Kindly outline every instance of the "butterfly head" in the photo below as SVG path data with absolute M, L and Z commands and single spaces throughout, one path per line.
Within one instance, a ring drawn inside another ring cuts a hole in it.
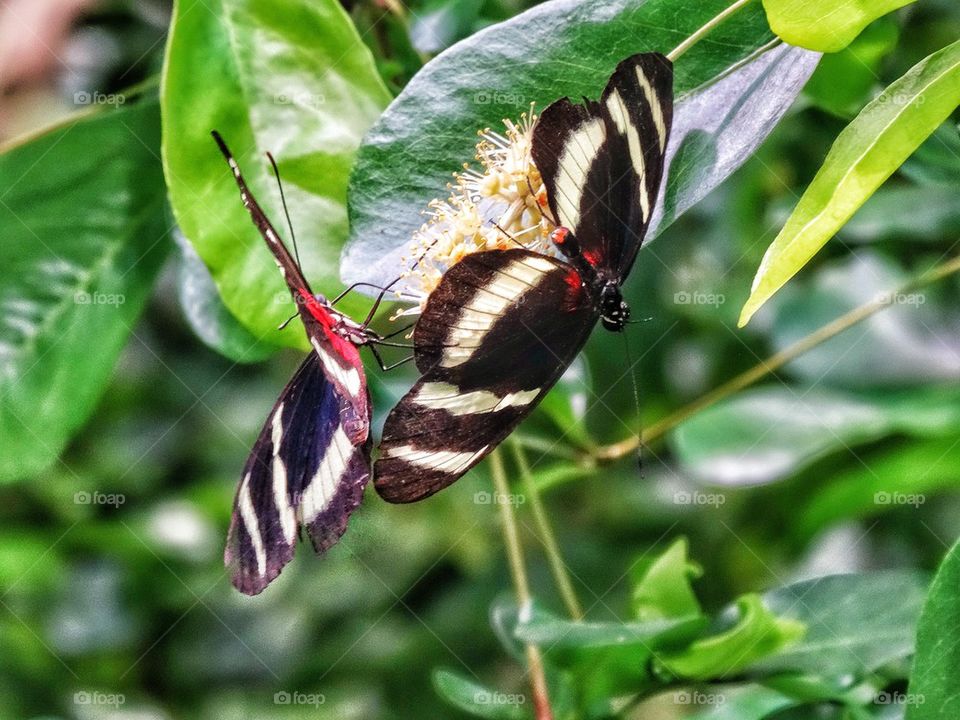
M 605 329 L 615 332 L 621 332 L 629 320 L 630 312 L 628 304 L 623 300 L 619 285 L 613 280 L 603 285 L 600 296 L 601 321 Z

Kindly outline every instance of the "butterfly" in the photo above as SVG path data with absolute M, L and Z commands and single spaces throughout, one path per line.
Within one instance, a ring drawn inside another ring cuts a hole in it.
M 324 553 L 343 536 L 351 513 L 358 507 L 371 472 L 371 404 L 359 348 L 368 345 L 383 366 L 374 344 L 384 344 L 384 338 L 366 326 L 376 309 L 376 304 L 362 325 L 336 310 L 332 302 L 312 291 L 301 270 L 247 186 L 237 164 L 220 135 L 214 130 L 213 136 L 234 175 L 243 202 L 274 257 L 292 295 L 313 351 L 307 356 L 279 396 L 250 452 L 236 493 L 224 557 L 235 587 L 248 595 L 260 594 L 290 560 L 303 527 L 317 553 Z
M 557 227 L 550 236 L 562 259 L 519 248 L 472 253 L 450 268 L 427 300 L 413 335 L 415 363 L 422 376 L 387 416 L 374 473 L 375 490 L 390 503 L 418 501 L 450 485 L 496 447 L 542 399 L 581 350 L 598 321 L 608 330 L 620 332 L 628 321 L 629 311 L 620 288 L 632 265 L 651 218 L 660 187 L 672 117 L 673 66 L 663 54 L 645 53 L 631 56 L 618 64 L 598 101 L 561 99 L 545 108 L 532 132 L 532 157 L 542 177 L 550 210 Z

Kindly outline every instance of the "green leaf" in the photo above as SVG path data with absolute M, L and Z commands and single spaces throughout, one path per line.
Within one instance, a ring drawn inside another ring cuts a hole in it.
M 749 671 L 764 674 L 796 672 L 829 677 L 848 675 L 860 678 L 891 662 L 908 657 L 913 652 L 915 628 L 928 581 L 921 573 L 906 571 L 884 571 L 871 573 L 828 576 L 800 582 L 766 593 L 763 600 L 771 612 L 784 619 L 793 620 L 806 626 L 807 632 L 801 641 L 786 647 L 776 654 L 751 665 Z
M 277 348 L 266 342 L 260 342 L 243 326 L 235 318 L 223 304 L 209 271 L 192 246 L 177 232 L 176 237 L 179 254 L 178 293 L 180 304 L 189 325 L 204 343 L 229 359 L 243 363 L 256 362 L 269 357 Z M 284 300 L 288 301 L 290 297 L 284 290 Z
M 0 246 L 11 249 L 0 277 L 0 306 L 4 311 L 0 330 L 0 482 L 34 475 L 52 463 L 93 411 L 110 378 L 112 369 L 140 314 L 170 244 L 164 217 L 164 185 L 157 154 L 160 142 L 158 104 L 154 101 L 144 101 L 112 111 L 97 113 L 66 124 L 0 155 L 0 177 L 5 178 L 0 205 Z
M 506 693 L 490 689 L 478 683 L 448 670 L 435 670 L 432 677 L 434 686 L 439 695 L 453 706 L 475 717 L 486 718 L 490 720 L 526 720 L 532 717 L 532 702 L 527 704 L 527 696 L 521 693 Z
M 960 433 L 960 388 L 953 385 L 925 387 L 909 390 L 856 394 L 825 388 L 791 388 L 778 384 L 750 390 L 699 413 L 681 425 L 671 436 L 671 443 L 684 468 L 702 482 L 726 485 L 754 485 L 777 481 L 793 474 L 829 453 L 842 452 L 893 434 L 901 434 L 918 438 L 955 437 Z
M 710 709 L 693 715 L 689 720 L 761 720 L 780 710 L 794 705 L 795 701 L 784 694 L 768 688 L 755 686 L 734 689 L 723 694 L 724 702 L 715 705 Z
M 960 716 L 960 695 L 956 681 L 960 675 L 960 638 L 955 631 L 960 624 L 960 544 L 956 544 L 949 552 L 937 571 L 922 609 L 917 631 L 916 650 L 907 697 L 906 720 L 938 720 Z
M 804 90 L 804 95 L 811 99 L 818 107 L 845 119 L 852 119 L 865 103 L 878 78 L 878 70 L 883 59 L 896 47 L 899 36 L 899 25 L 890 18 L 883 18 L 868 26 L 850 45 L 839 52 L 824 56 Z
M 277 326 L 287 318 L 289 307 L 274 301 L 285 287 L 268 250 L 243 207 L 226 165 L 209 136 L 212 128 L 220 131 L 231 147 L 253 191 L 282 233 L 283 216 L 275 181 L 263 154 L 269 150 L 277 157 L 294 226 L 300 233 L 300 257 L 315 291 L 334 294 L 341 289 L 335 261 L 347 232 L 345 203 L 347 176 L 363 133 L 389 100 L 370 55 L 337 0 L 220 0 L 208 8 L 177 2 L 168 43 L 162 95 L 164 168 L 174 212 L 182 230 L 210 270 L 226 306 L 258 338 L 277 344 L 306 346 L 302 333 L 277 331 Z M 359 310 L 347 302 L 347 313 Z
M 732 627 L 709 637 L 698 640 L 679 652 L 659 652 L 656 659 L 657 664 L 675 677 L 696 680 L 703 680 L 727 677 L 734 675 L 759 659 L 793 645 L 804 635 L 806 628 L 803 622 L 784 617 L 778 617 L 776 613 L 767 608 L 759 595 L 747 594 L 737 600 L 735 606 L 736 620 Z
M 954 123 L 948 121 L 930 136 L 904 164 L 901 170 L 904 175 L 920 185 L 927 186 L 931 185 L 954 189 L 960 184 L 960 128 Z
M 960 102 L 960 40 L 923 60 L 890 86 L 864 109 L 838 137 L 819 171 L 801 198 L 791 217 L 767 251 L 756 274 L 750 296 L 741 312 L 739 326 L 745 325 L 757 310 L 817 252 L 876 190 L 954 110 Z
M 841 50 L 851 43 L 867 25 L 883 15 L 913 2 L 913 0 L 762 0 L 771 27 L 777 35 L 790 44 L 822 52 L 833 53 Z
M 421 212 L 433 198 L 447 198 L 450 175 L 475 156 L 476 132 L 483 127 L 502 128 L 504 117 L 516 119 L 534 102 L 539 109 L 561 96 L 598 96 L 616 63 L 631 53 L 647 50 L 668 51 L 728 6 L 727 0 L 708 0 L 681 8 L 672 0 L 554 0 L 472 35 L 428 63 L 398 96 L 365 138 L 350 183 L 351 240 L 341 263 L 345 281 L 383 282 L 396 276 L 402 257 L 409 255 L 411 237 L 424 221 Z M 676 66 L 675 89 L 679 96 L 668 153 L 667 183 L 648 236 L 652 237 L 741 165 L 782 117 L 815 67 L 818 56 L 802 49 L 783 47 L 761 53 L 754 52 L 772 38 L 761 8 L 753 3 L 719 26 L 707 41 L 693 46 Z M 750 60 L 729 74 L 730 67 L 750 56 Z
M 691 582 L 702 575 L 702 568 L 688 559 L 688 544 L 686 538 L 678 538 L 671 546 L 644 569 L 635 583 L 631 597 L 632 614 L 640 621 L 650 621 L 663 618 L 674 618 L 700 615 L 702 611 L 694 593 Z

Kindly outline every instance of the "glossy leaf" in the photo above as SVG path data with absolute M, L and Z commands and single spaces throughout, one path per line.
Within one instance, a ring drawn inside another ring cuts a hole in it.
M 957 680 L 960 675 L 960 640 L 954 630 L 960 625 L 960 594 L 956 591 L 960 584 L 960 543 L 951 549 L 940 566 L 932 583 L 921 613 L 917 633 L 916 651 L 907 696 L 906 720 L 936 720 L 960 716 L 960 695 L 957 691 Z
M 698 414 L 679 427 L 672 436 L 672 444 L 683 467 L 701 482 L 725 485 L 753 485 L 769 483 L 789 477 L 828 453 L 846 453 L 859 446 L 893 434 L 922 438 L 951 437 L 960 433 L 960 388 L 953 386 L 929 387 L 893 392 L 856 394 L 823 388 L 792 388 L 777 384 L 748 391 Z
M 888 663 L 908 657 L 913 652 L 915 628 L 928 581 L 921 573 L 906 571 L 884 571 L 871 573 L 828 576 L 800 582 L 766 593 L 763 602 L 777 616 L 801 622 L 807 629 L 803 639 L 779 652 L 752 665 L 749 671 L 764 674 L 788 672 L 808 673 L 825 677 L 849 675 L 860 678 Z
M 268 151 L 277 157 L 305 271 L 316 292 L 335 294 L 342 290 L 336 271 L 336 258 L 347 231 L 345 204 L 347 176 L 362 134 L 389 100 L 372 60 L 339 2 L 332 0 L 220 0 L 212 10 L 177 2 L 168 45 L 163 87 L 163 158 L 172 206 L 181 228 L 209 269 L 226 306 L 256 337 L 277 344 L 306 344 L 302 333 L 279 333 L 276 327 L 288 317 L 289 307 L 274 301 L 286 289 L 268 250 L 248 217 L 225 163 L 209 135 L 217 128 L 231 147 L 252 189 L 282 234 L 286 235 L 276 182 L 263 155 Z M 347 312 L 359 312 L 360 306 L 346 303 Z
M 350 183 L 351 240 L 342 261 L 343 280 L 381 282 L 396 275 L 429 200 L 446 197 L 450 174 L 475 156 L 476 130 L 501 127 L 504 116 L 515 119 L 533 103 L 540 108 L 561 96 L 598 95 L 616 63 L 631 53 L 647 50 L 668 51 L 729 5 L 725 0 L 710 0 L 681 8 L 670 0 L 591 0 L 587 2 L 556 0 L 540 5 L 508 21 L 488 27 L 447 50 L 423 68 L 385 112 L 364 140 Z M 740 11 L 686 53 L 676 65 L 675 89 L 679 96 L 668 158 L 674 162 L 653 224 L 663 228 L 722 181 L 748 157 L 786 111 L 815 67 L 818 55 L 787 46 L 755 55 L 771 37 L 761 8 L 755 4 Z M 748 56 L 752 59 L 730 74 L 723 74 Z
M 915 0 L 762 0 L 771 27 L 777 35 L 790 44 L 822 52 L 837 52 L 849 45 L 868 24 L 880 17 Z
M 742 310 L 739 323 L 742 327 L 766 301 L 809 261 L 875 191 L 960 104 L 960 40 L 923 60 L 890 86 L 864 109 L 838 137 L 821 168 L 801 198 L 791 217 L 767 251 L 756 274 L 750 296 Z
M 492 720 L 526 720 L 532 717 L 532 702 L 528 704 L 524 693 L 507 693 L 490 689 L 473 680 L 447 670 L 438 670 L 433 673 L 433 684 L 439 695 L 453 706 L 472 716 Z
M 679 538 L 664 552 L 643 569 L 634 585 L 631 597 L 633 616 L 642 621 L 700 615 L 702 611 L 692 587 L 691 582 L 702 575 L 702 568 L 688 559 L 688 544 L 685 538 Z
M 143 101 L 114 111 L 97 113 L 59 127 L 0 155 L 0 174 L 4 179 L 0 209 L 0 245 L 11 250 L 0 275 L 0 480 L 7 481 L 36 474 L 56 459 L 72 436 L 89 417 L 106 386 L 120 352 L 131 334 L 170 244 L 164 216 L 164 183 L 156 154 L 159 147 L 159 111 L 156 101 Z

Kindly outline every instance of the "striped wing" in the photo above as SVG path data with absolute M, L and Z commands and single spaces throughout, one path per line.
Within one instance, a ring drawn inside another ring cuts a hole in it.
M 335 385 L 327 379 L 320 356 L 311 352 L 285 388 L 262 429 L 244 469 L 235 500 L 224 559 L 231 571 L 234 587 L 249 595 L 260 593 L 292 558 L 301 527 L 305 527 L 317 553 L 323 553 L 339 540 L 345 531 L 350 514 L 360 504 L 364 488 L 370 476 L 370 442 L 366 435 L 360 443 L 350 437 L 342 418 L 343 401 Z
M 386 418 L 379 458 L 374 467 L 375 488 L 389 502 L 412 502 L 433 494 L 462 476 L 506 437 L 552 387 L 582 347 L 599 317 L 578 274 L 571 266 L 552 258 L 520 249 L 472 254 L 449 269 L 429 299 L 414 334 L 415 360 L 422 377 Z
M 622 279 L 628 272 L 645 233 L 656 201 L 663 172 L 665 150 L 672 119 L 672 65 L 666 57 L 657 53 L 644 53 L 629 57 L 618 65 L 599 101 L 584 100 L 584 104 L 574 104 L 567 98 L 556 101 L 544 110 L 534 130 L 532 149 L 533 158 L 542 175 L 553 217 L 576 236 L 584 256 L 607 277 Z

